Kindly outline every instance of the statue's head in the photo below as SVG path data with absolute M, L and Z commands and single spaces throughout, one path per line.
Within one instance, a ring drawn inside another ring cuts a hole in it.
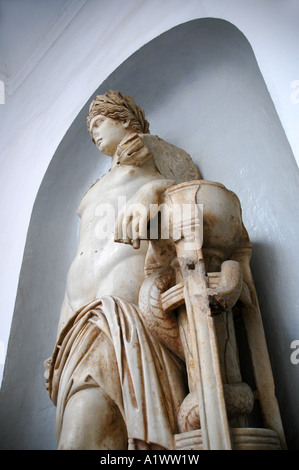
M 119 143 L 127 136 L 132 133 L 149 133 L 149 124 L 145 118 L 144 112 L 134 101 L 132 97 L 124 95 L 117 91 L 111 91 L 103 95 L 98 95 L 92 102 L 89 109 L 89 113 L 87 119 L 87 127 L 93 141 L 102 152 L 108 155 L 113 155 Z

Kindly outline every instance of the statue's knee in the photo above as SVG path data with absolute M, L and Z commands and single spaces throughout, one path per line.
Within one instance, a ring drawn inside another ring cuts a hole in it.
M 81 390 L 74 394 L 69 400 L 66 406 L 63 418 L 63 422 L 58 444 L 58 450 L 99 450 L 126 449 L 127 443 L 127 436 L 125 423 L 119 410 L 112 400 L 98 387 L 94 387 Z

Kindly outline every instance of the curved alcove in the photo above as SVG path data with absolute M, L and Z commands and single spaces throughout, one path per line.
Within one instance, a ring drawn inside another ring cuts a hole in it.
M 242 33 L 234 26 L 226 21 L 208 18 L 193 21 L 180 25 L 156 38 L 136 52 L 102 83 L 81 111 L 64 137 L 51 162 L 40 187 L 32 214 L 20 277 L 2 390 L 1 421 L 6 423 L 5 433 L 1 437 L 1 447 L 8 449 L 55 449 L 55 408 L 48 399 L 43 383 L 43 362 L 51 353 L 54 345 L 60 309 L 63 297 L 67 271 L 75 251 L 78 225 L 77 208 L 84 193 L 93 182 L 109 169 L 109 158 L 101 155 L 93 144 L 86 129 L 86 118 L 90 100 L 97 94 L 114 88 L 133 96 L 138 104 L 145 109 L 151 132 L 186 150 L 192 157 L 205 179 L 218 181 L 237 193 L 242 205 L 244 222 L 254 245 L 252 267 L 260 302 L 281 411 L 289 444 L 293 449 L 299 442 L 298 404 L 292 402 L 293 390 L 299 390 L 299 380 L 290 361 L 290 342 L 299 336 L 299 328 L 295 316 L 296 281 L 294 257 L 298 256 L 296 249 L 296 215 L 294 194 L 296 189 L 295 166 L 292 153 L 250 45 Z

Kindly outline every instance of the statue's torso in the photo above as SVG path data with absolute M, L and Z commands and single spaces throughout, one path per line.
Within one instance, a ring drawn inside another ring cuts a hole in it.
M 147 242 L 142 242 L 139 250 L 133 249 L 131 245 L 114 242 L 114 222 L 119 211 L 123 206 L 143 185 L 149 181 L 162 178 L 152 164 L 147 164 L 141 167 L 129 166 L 116 166 L 100 179 L 84 196 L 78 209 L 78 214 L 80 218 L 80 226 L 77 251 L 68 273 L 66 295 L 68 306 L 64 305 L 61 313 L 63 325 L 71 315 L 91 300 L 107 295 L 113 295 L 124 298 L 130 302 L 137 303 L 139 288 L 144 279 L 144 263 L 147 250 Z

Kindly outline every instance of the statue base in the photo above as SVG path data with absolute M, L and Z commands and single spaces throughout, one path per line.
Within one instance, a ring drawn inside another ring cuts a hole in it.
M 259 428 L 231 428 L 232 450 L 282 450 L 278 435 L 274 430 Z M 201 429 L 190 431 L 175 435 L 175 450 L 204 450 L 202 440 L 202 434 Z

